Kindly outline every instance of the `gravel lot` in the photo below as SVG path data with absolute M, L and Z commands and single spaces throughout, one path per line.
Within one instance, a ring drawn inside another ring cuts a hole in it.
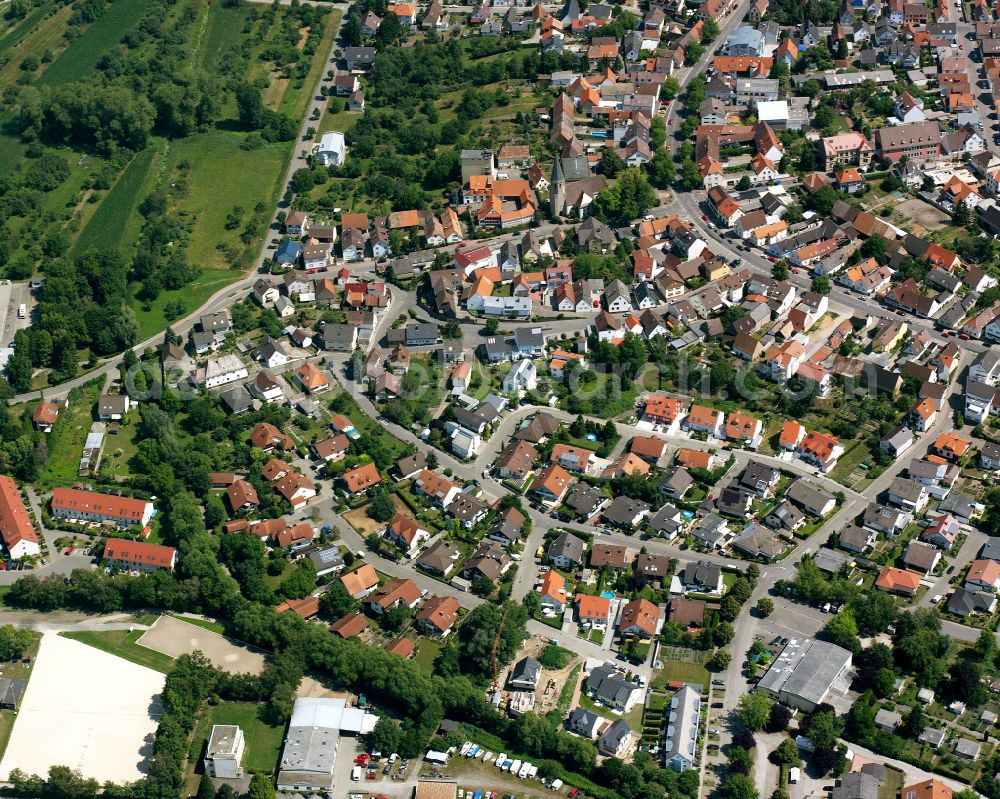
M 234 674 L 250 672 L 258 675 L 264 668 L 264 655 L 233 642 L 223 636 L 211 631 L 168 616 L 161 616 L 143 635 L 137 642 L 141 645 L 175 658 L 199 650 L 217 667 Z

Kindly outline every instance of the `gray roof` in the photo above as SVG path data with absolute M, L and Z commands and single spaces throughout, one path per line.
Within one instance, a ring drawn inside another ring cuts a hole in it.
M 790 642 L 774 661 L 759 683 L 760 688 L 772 693 L 798 697 L 813 705 L 820 704 L 834 683 L 851 661 L 851 652 L 828 642 L 812 639 L 801 639 L 794 646 Z
M 588 690 L 594 693 L 597 699 L 608 705 L 622 705 L 626 703 L 627 699 L 636 688 L 634 684 L 629 682 L 610 664 L 605 664 L 593 670 L 587 678 Z
M 288 784 L 332 785 L 338 741 L 343 731 L 362 732 L 372 728 L 375 717 L 359 709 L 346 707 L 346 700 L 340 698 L 334 699 L 309 697 L 296 699 L 282 753 L 278 782 Z
M 778 557 L 787 548 L 787 544 L 775 532 L 756 523 L 751 523 L 733 540 L 733 547 L 751 557 L 760 557 L 771 559 Z
M 528 682 L 537 683 L 541 667 L 540 662 L 531 657 L 525 657 L 516 663 L 512 669 L 511 674 L 511 679 L 521 682 Z
M 805 523 L 805 515 L 796 507 L 791 502 L 783 501 L 774 508 L 764 521 L 772 527 L 783 527 L 787 529 L 792 530 Z
M 691 533 L 693 537 L 712 546 L 716 544 L 724 537 L 725 533 L 724 520 L 715 514 L 710 514 L 705 517 Z
M 955 590 L 948 602 L 947 609 L 952 612 L 956 612 L 960 615 L 968 615 L 972 613 L 989 610 L 995 598 L 993 594 L 986 592 L 959 587 Z
M 682 580 L 685 585 L 717 585 L 721 576 L 721 567 L 717 564 L 706 561 L 700 561 L 688 564 L 684 567 Z
M 439 326 L 434 323 L 411 323 L 406 326 L 405 331 L 406 339 L 407 343 L 429 339 L 436 340 L 439 336 Z
M 637 515 L 644 511 L 650 511 L 649 507 L 646 503 L 624 496 L 617 496 L 603 512 L 603 519 L 619 526 L 631 526 Z
M 230 413 L 237 413 L 247 410 L 252 404 L 252 397 L 243 385 L 239 385 L 224 391 L 220 395 L 220 400 L 227 408 Z
M 354 341 L 356 334 L 356 327 L 346 324 L 324 323 L 321 328 L 321 336 L 325 345 L 329 346 L 334 343 L 346 344 L 350 344 Z
M 807 511 L 811 508 L 818 508 L 822 507 L 834 499 L 833 495 L 820 489 L 802 478 L 793 481 L 785 496 Z
M 591 729 L 595 727 L 601 721 L 601 717 L 592 711 L 579 707 L 575 707 L 568 715 L 567 721 L 570 726 L 578 728 Z
M 667 534 L 672 535 L 678 532 L 683 523 L 675 519 L 680 511 L 674 506 L 670 504 L 666 504 L 657 511 L 649 520 L 649 526 L 655 531 Z
M 877 504 L 868 505 L 863 517 L 863 525 L 887 530 L 899 526 L 909 514 L 899 509 Z
M 832 799 L 877 799 L 878 793 L 878 783 L 874 776 L 861 772 L 852 772 L 842 775 L 839 782 L 831 793 Z
M 540 327 L 526 327 L 522 326 L 517 328 L 514 335 L 514 343 L 517 348 L 523 348 L 528 347 L 538 349 L 544 348 L 545 338 Z
M 694 481 L 689 472 L 684 467 L 676 466 L 667 471 L 658 486 L 658 490 L 663 491 L 668 491 L 674 495 L 680 497 L 690 488 Z
M 772 486 L 777 479 L 780 473 L 774 468 L 762 463 L 755 461 L 749 461 L 740 478 L 740 484 L 748 489 L 760 492 L 766 486 Z
M 0 706 L 17 709 L 26 686 L 26 681 L 22 679 L 0 678 Z
M 564 557 L 579 564 L 583 564 L 583 554 L 585 546 L 585 542 L 576 536 L 565 532 L 553 540 L 548 549 L 548 554 L 549 558 Z
M 850 525 L 840 532 L 839 537 L 840 545 L 845 548 L 860 551 L 868 546 L 869 532 L 854 525 Z
M 617 752 L 623 740 L 631 734 L 631 729 L 624 719 L 616 719 L 610 726 L 601 736 L 598 742 L 599 747 L 606 751 Z
M 926 491 L 926 488 L 922 485 L 906 478 L 900 477 L 895 477 L 890 485 L 889 492 L 891 495 L 908 502 L 917 502 Z
M 696 756 L 696 747 L 701 699 L 699 692 L 689 685 L 685 685 L 675 693 L 671 700 L 665 740 L 666 753 L 665 757 L 668 762 L 675 757 L 680 757 L 692 762 Z
M 579 513 L 590 515 L 600 503 L 607 499 L 607 495 L 595 487 L 585 484 L 579 484 L 567 497 L 565 501 L 566 505 Z
M 315 566 L 318 574 L 328 569 L 333 569 L 342 566 L 344 562 L 342 554 L 337 546 L 329 546 L 309 552 L 309 557 Z
M 995 560 L 1000 562 L 1000 538 L 990 537 L 982 548 L 979 557 L 983 559 Z
M 937 509 L 941 513 L 950 513 L 960 519 L 969 519 L 975 515 L 975 500 L 968 496 L 962 493 L 952 492 L 949 496 L 942 500 Z

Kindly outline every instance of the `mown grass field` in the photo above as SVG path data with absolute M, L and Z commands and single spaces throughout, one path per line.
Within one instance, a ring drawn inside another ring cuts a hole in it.
M 207 301 L 215 292 L 232 283 L 240 277 L 241 273 L 232 269 L 218 269 L 212 270 L 204 269 L 190 285 L 174 291 L 164 291 L 150 304 L 141 303 L 137 300 L 133 301 L 140 330 L 140 339 L 144 340 L 165 329 L 174 320 L 167 316 L 165 309 L 170 302 L 180 299 L 184 303 L 185 315 L 194 311 Z
M 116 47 L 124 34 L 136 24 L 148 7 L 146 0 L 113 0 L 112 6 L 93 23 L 84 30 L 83 34 L 70 44 L 43 73 L 37 81 L 38 85 L 57 85 L 76 81 L 92 72 L 101 58 Z
M 226 231 L 224 227 L 227 215 L 237 204 L 244 209 L 248 219 L 255 204 L 260 200 L 273 206 L 288 156 L 289 143 L 270 144 L 253 151 L 241 150 L 241 137 L 217 130 L 196 134 L 173 142 L 168 159 L 168 173 L 174 181 L 180 165 L 185 162 L 190 166 L 184 173 L 185 189 L 172 194 L 171 201 L 176 207 L 192 217 L 193 225 L 188 251 L 190 260 L 209 270 L 231 265 L 215 247 L 221 241 L 240 247 L 239 230 Z
M 168 656 L 141 646 L 136 643 L 138 638 L 144 634 L 145 630 L 114 630 L 110 631 L 94 631 L 64 632 L 59 635 L 81 642 L 105 652 L 115 655 L 131 662 L 166 674 L 173 668 L 174 660 Z
M 189 616 L 171 614 L 172 618 L 182 621 L 201 628 L 223 635 L 225 634 L 225 628 L 222 624 L 206 619 L 189 617 Z

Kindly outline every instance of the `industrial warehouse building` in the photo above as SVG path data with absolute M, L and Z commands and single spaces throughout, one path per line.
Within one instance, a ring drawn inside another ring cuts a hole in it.
M 813 639 L 791 639 L 760 681 L 757 687 L 781 703 L 810 713 L 832 693 L 845 693 L 849 684 L 852 655 L 849 651 L 830 643 Z
M 280 791 L 305 792 L 332 791 L 334 772 L 339 741 L 342 734 L 360 735 L 370 732 L 374 729 L 378 717 L 358 708 L 349 708 L 343 698 L 300 698 L 295 702 L 282 754 L 276 787 Z

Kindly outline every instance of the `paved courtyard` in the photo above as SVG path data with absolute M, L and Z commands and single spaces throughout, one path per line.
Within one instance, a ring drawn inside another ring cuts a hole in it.
M 130 782 L 142 778 L 151 755 L 156 728 L 162 711 L 160 701 L 165 679 L 163 674 L 54 633 L 43 635 L 35 666 L 0 767 L 0 775 L 4 780 L 15 767 L 29 774 L 46 775 L 52 765 L 65 765 L 99 781 Z
M 175 658 L 199 650 L 216 666 L 232 674 L 247 673 L 259 674 L 264 668 L 264 655 L 245 646 L 234 643 L 220 634 L 168 616 L 161 616 L 138 640 L 137 644 Z

